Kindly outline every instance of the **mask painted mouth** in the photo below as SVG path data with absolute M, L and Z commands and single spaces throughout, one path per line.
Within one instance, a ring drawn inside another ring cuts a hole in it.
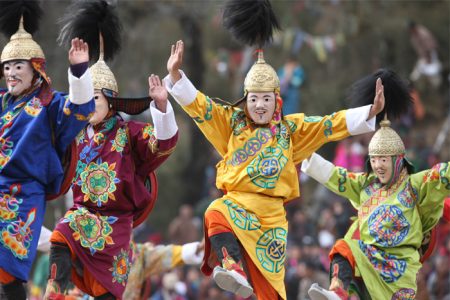
M 13 86 L 17 86 L 15 85 L 19 84 L 20 80 L 14 79 L 9 79 L 11 80 L 7 80 L 8 85 Z
M 267 113 L 267 111 L 265 110 L 256 110 L 255 113 L 259 115 L 263 115 Z

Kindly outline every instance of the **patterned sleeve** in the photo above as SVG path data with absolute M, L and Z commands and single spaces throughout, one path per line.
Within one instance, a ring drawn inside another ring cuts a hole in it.
M 426 232 L 432 229 L 437 223 L 441 217 L 443 212 L 445 198 L 450 195 L 450 162 L 436 164 L 430 169 L 411 175 L 412 192 L 416 195 L 418 207 L 422 222 L 423 231 Z
M 231 107 L 217 104 L 208 97 L 199 92 L 198 93 L 197 98 L 191 105 L 183 107 L 183 108 L 191 117 L 205 136 L 222 157 L 227 153 L 227 147 L 231 132 L 231 118 L 233 110 Z
M 196 90 L 195 88 L 186 76 L 182 72 L 182 78 L 174 84 L 171 83 L 167 76 L 164 80 L 164 82 L 168 91 L 196 123 L 202 132 L 219 153 L 220 155 L 224 156 L 227 152 L 227 146 L 232 131 L 231 126 L 231 118 L 234 110 L 228 106 L 223 106 L 214 102 L 211 98 Z
M 355 135 L 374 131 L 375 127 L 375 118 L 368 120 L 371 105 L 341 111 L 323 117 L 319 116 L 306 116 L 303 114 L 296 114 L 285 116 L 291 130 L 294 150 L 293 155 L 294 163 L 297 164 L 309 156 L 327 142 L 340 140 L 351 135 Z
M 306 116 L 303 114 L 288 115 L 286 118 L 292 133 L 293 155 L 294 163 L 297 164 L 309 156 L 327 142 L 340 140 L 350 135 L 347 129 L 345 115 L 345 111 L 340 112 L 322 117 L 315 116 L 311 117 Z
M 178 138 L 178 131 L 171 138 L 164 140 L 157 140 L 155 132 L 155 128 L 152 124 L 130 121 L 127 124 L 130 141 L 131 145 L 131 149 L 136 168 L 137 175 L 147 176 L 149 172 L 156 170 L 170 155 L 174 151 Z
M 360 195 L 367 176 L 363 173 L 358 173 L 348 172 L 346 168 L 337 167 L 314 152 L 310 157 L 302 162 L 301 170 L 306 174 L 325 186 L 330 190 L 335 193 L 350 200 L 353 206 L 357 209 L 360 205 Z
M 331 176 L 329 180 L 325 185 L 328 189 L 337 194 L 350 200 L 351 204 L 357 209 L 360 207 L 361 201 L 360 199 L 364 184 L 367 178 L 367 174 L 363 173 L 358 173 L 350 172 L 346 169 L 341 167 L 335 167 Z

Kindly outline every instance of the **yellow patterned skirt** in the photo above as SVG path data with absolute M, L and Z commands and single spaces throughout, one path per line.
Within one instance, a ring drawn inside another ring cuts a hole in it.
M 254 264 L 278 293 L 282 299 L 286 299 L 286 293 L 284 283 L 284 278 L 285 274 L 284 263 L 286 255 L 286 248 L 288 228 L 288 223 L 286 219 L 286 214 L 283 203 L 283 199 L 279 198 L 268 197 L 260 194 L 237 192 L 229 192 L 227 195 L 212 202 L 206 211 L 212 210 L 219 211 L 226 219 L 230 225 L 235 235 L 250 257 Z M 209 260 L 209 240 L 206 238 L 205 260 Z M 209 269 L 204 264 L 202 270 Z M 214 267 L 210 265 L 209 268 Z

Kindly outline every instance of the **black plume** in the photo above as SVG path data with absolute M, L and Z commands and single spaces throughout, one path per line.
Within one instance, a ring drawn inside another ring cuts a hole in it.
M 389 119 L 393 120 L 408 112 L 412 101 L 409 88 L 406 81 L 402 80 L 396 73 L 388 69 L 378 69 L 376 72 L 357 81 L 352 86 L 349 95 L 351 103 L 351 107 L 356 107 L 373 104 L 375 95 L 376 79 L 381 78 L 384 88 L 385 106 L 382 112 L 377 115 L 377 121 L 382 120 L 386 111 Z
M 43 13 L 38 1 L 26 0 L 18 0 L 6 1 L 0 0 L 0 29 L 8 38 L 12 35 L 18 30 L 21 16 L 23 15 L 24 21 L 24 28 L 28 33 L 32 34 L 36 32 L 39 28 L 39 21 Z
M 250 46 L 255 45 L 261 47 L 265 44 L 272 41 L 273 33 L 274 30 L 280 29 L 279 24 L 269 0 L 229 0 L 225 5 L 223 16 L 223 23 L 225 28 L 230 31 L 233 36 L 239 41 Z
M 121 42 L 120 37 L 122 28 L 114 7 L 103 0 L 82 0 L 75 2 L 68 7 L 65 14 L 59 22 L 63 25 L 58 38 L 58 42 L 62 45 L 70 47 L 72 39 L 77 37 L 82 39 L 89 44 L 90 59 L 97 62 L 100 52 L 100 45 L 99 32 L 101 32 L 104 43 L 104 60 L 111 60 L 117 52 L 121 49 Z

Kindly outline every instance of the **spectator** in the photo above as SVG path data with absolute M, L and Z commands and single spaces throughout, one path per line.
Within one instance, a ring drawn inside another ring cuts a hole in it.
M 169 238 L 171 243 L 178 244 L 184 244 L 190 242 L 198 241 L 200 239 L 199 234 L 199 227 L 193 215 L 193 209 L 189 204 L 184 204 L 179 208 L 179 212 L 178 216 L 173 219 L 169 226 Z
M 312 283 L 318 283 L 322 284 L 327 285 L 329 278 L 328 274 L 319 269 L 321 268 L 315 264 L 312 260 L 308 259 L 308 260 L 301 261 L 298 267 L 298 276 L 301 278 L 299 290 L 297 298 L 299 300 L 310 299 L 307 292 Z
M 364 170 L 366 151 L 363 146 L 360 142 L 356 137 L 350 137 L 339 142 L 336 148 L 334 161 L 333 162 L 335 165 L 349 169 L 355 172 L 361 172 Z
M 186 286 L 184 282 L 180 281 L 178 276 L 175 272 L 171 272 L 164 275 L 162 279 L 162 288 L 155 293 L 151 298 L 151 300 L 186 300 L 185 293 L 186 295 Z
M 417 55 L 417 62 L 410 76 L 412 81 L 417 81 L 423 76 L 427 77 L 431 85 L 436 88 L 440 86 L 442 80 L 441 79 L 440 73 L 442 65 L 438 57 L 437 49 L 438 47 L 437 41 L 430 31 L 424 26 L 411 21 L 409 24 L 409 32 L 411 44 L 413 47 Z
M 283 100 L 283 114 L 286 115 L 300 112 L 300 91 L 299 89 L 303 83 L 305 78 L 304 70 L 303 69 L 293 54 L 291 54 L 286 62 L 283 67 L 279 69 L 277 73 L 279 77 L 280 83 L 281 96 Z
M 429 277 L 427 285 L 431 300 L 446 299 L 446 297 L 450 297 L 450 281 L 449 258 L 446 256 L 440 256 L 440 255 L 436 257 L 434 265 L 434 270 Z

